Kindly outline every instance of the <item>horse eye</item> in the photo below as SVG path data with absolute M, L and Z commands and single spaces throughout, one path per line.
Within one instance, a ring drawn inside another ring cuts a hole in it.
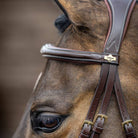
M 66 117 L 67 116 L 60 115 L 56 115 L 52 114 L 52 115 L 44 113 L 36 114 L 36 113 L 31 116 L 31 121 L 32 129 L 37 133 L 42 132 L 47 133 L 51 133 L 55 131 L 59 128 Z
M 68 27 L 69 25 L 70 27 L 71 22 L 68 17 L 64 14 L 62 15 L 60 15 L 55 21 L 55 25 L 57 29 L 58 29 L 60 33 L 63 33 Z

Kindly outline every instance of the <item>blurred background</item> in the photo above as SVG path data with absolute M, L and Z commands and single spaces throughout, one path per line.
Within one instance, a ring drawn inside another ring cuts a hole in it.
M 42 45 L 49 42 L 54 43 L 58 40 L 60 36 L 59 36 L 58 32 L 54 26 L 54 22 L 57 17 L 62 13 L 54 2 L 54 0 L 0 0 L 0 49 L 1 47 L 0 54 L 0 138 L 11 138 L 19 123 L 25 108 L 27 102 L 31 94 L 32 90 L 38 75 L 44 67 L 45 61 L 41 56 L 40 52 L 39 52 Z

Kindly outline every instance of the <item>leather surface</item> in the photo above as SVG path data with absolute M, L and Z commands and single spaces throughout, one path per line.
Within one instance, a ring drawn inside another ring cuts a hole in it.
M 105 49 L 104 52 L 117 53 L 119 52 L 120 46 L 123 39 L 123 36 L 125 32 L 124 31 L 126 23 L 126 18 L 129 16 L 127 16 L 132 2 L 134 1 L 132 0 L 107 0 L 108 5 L 109 3 L 110 10 L 111 11 L 109 11 L 112 17 L 111 16 L 110 23 L 112 24 L 110 32 L 110 34 L 106 43 Z
M 114 64 L 118 65 L 119 59 L 118 55 L 116 54 L 112 54 L 113 57 L 117 59 L 116 60 L 110 61 L 109 61 L 103 58 L 106 56 L 108 56 L 111 54 L 109 53 L 97 53 L 86 51 L 80 51 L 69 49 L 60 48 L 50 45 L 52 44 L 47 44 L 42 47 L 41 52 L 43 56 L 43 57 L 47 57 L 47 58 L 59 60 L 66 61 L 78 62 L 83 63 L 90 64 L 95 62 L 96 63 L 107 63 Z

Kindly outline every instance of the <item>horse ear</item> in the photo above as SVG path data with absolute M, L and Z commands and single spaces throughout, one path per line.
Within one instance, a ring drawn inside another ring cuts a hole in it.
M 60 33 L 63 33 L 68 27 L 71 23 L 71 22 L 68 17 L 64 14 L 62 15 L 60 15 L 55 21 L 55 25 L 57 29 L 58 29 Z
M 63 30 L 65 30 L 63 26 L 62 28 L 63 23 L 65 27 L 66 26 L 67 26 L 71 23 L 75 24 L 74 19 L 75 18 L 73 18 L 75 13 L 72 11 L 74 11 L 74 7 L 76 10 L 75 11 L 78 9 L 76 7 L 73 6 L 77 3 L 73 0 L 69 1 L 70 0 L 54 0 L 58 6 L 63 12 L 65 16 L 62 16 L 58 17 L 56 21 L 55 20 L 55 25 L 59 30 L 61 33 L 63 28 Z

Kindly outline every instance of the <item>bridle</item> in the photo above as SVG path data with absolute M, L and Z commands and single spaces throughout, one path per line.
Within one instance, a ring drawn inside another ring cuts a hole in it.
M 41 52 L 43 56 L 51 59 L 65 61 L 69 62 L 93 64 L 93 63 L 97 63 L 102 64 L 101 70 L 100 79 L 93 98 L 88 112 L 85 120 L 83 124 L 81 132 L 79 136 L 79 138 L 99 138 L 100 134 L 102 133 L 104 124 L 106 119 L 108 118 L 106 114 L 107 114 L 107 111 L 113 89 L 115 93 L 120 112 L 122 120 L 122 126 L 125 131 L 126 137 L 127 138 L 136 138 L 136 134 L 132 124 L 132 121 L 129 116 L 123 95 L 122 91 L 118 72 L 119 58 L 119 52 L 121 44 L 125 35 L 130 18 L 133 9 L 136 2 L 136 0 L 105 0 L 109 13 L 110 20 L 110 24 L 108 34 L 105 42 L 104 51 L 103 53 L 97 53 L 85 51 L 80 51 L 68 49 L 60 48 L 50 45 L 52 44 L 47 44 L 42 47 Z M 103 94 L 103 97 L 101 105 L 99 111 L 99 113 L 95 116 L 96 112 L 100 99 Z

